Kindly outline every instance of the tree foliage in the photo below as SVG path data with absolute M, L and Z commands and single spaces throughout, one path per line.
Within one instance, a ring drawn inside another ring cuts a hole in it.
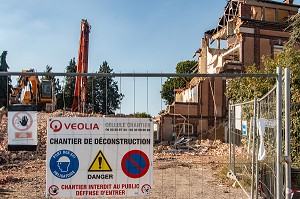
M 134 115 L 134 117 L 139 118 L 151 118 L 151 115 L 146 113 L 147 112 L 136 112 Z
M 289 30 L 291 30 L 291 33 L 290 38 L 287 44 L 287 46 L 292 47 L 300 44 L 300 13 L 297 13 L 297 14 L 290 17 L 289 19 L 290 25 L 288 27 Z
M 7 99 L 9 94 L 12 86 L 11 85 L 11 78 L 6 76 L 0 76 L 0 91 L 1 95 L 0 100 L 0 109 L 3 106 L 7 107 Z M 4 71 L 7 72 L 9 68 L 9 67 L 6 61 L 7 51 L 3 51 L 0 57 L 0 71 Z
M 120 103 L 124 96 L 123 94 L 118 92 L 119 91 L 118 86 L 116 81 L 114 81 L 112 77 L 107 76 L 105 77 L 89 77 L 88 80 L 88 98 L 87 102 L 90 108 L 92 108 L 95 112 L 103 114 L 114 114 L 117 109 L 120 108 Z M 104 61 L 100 66 L 98 72 L 96 73 L 112 73 L 114 69 L 111 69 L 106 61 Z
M 174 90 L 180 88 L 185 88 L 187 85 L 191 80 L 191 78 L 187 77 L 184 78 L 180 77 L 170 77 L 172 78 L 168 78 L 162 86 L 161 94 L 161 98 L 164 99 L 166 105 L 170 105 L 174 100 L 175 96 L 175 94 Z M 190 60 L 187 61 L 179 62 L 176 67 L 176 73 L 179 74 L 189 74 L 193 72 L 193 69 L 197 63 L 196 61 L 188 61 Z
M 228 99 L 235 103 L 239 103 L 254 99 L 255 97 L 258 98 L 262 97 L 265 94 L 274 86 L 275 82 L 275 78 L 273 77 L 243 77 L 238 77 L 231 80 L 228 80 L 228 86 L 225 93 Z M 250 74 L 266 74 L 275 73 L 276 71 L 276 67 L 274 66 L 270 66 L 263 68 L 254 65 L 246 67 L 245 72 L 245 73 Z
M 75 81 L 76 77 L 74 76 L 67 76 L 65 82 L 66 80 L 63 93 L 64 97 L 64 103 L 66 108 L 71 108 L 73 103 L 74 95 L 75 85 Z M 75 58 L 73 58 L 69 61 L 69 64 L 66 68 L 66 73 L 76 73 L 76 68 L 77 68 L 75 60 Z
M 43 75 L 42 80 L 51 80 L 53 83 L 54 88 L 54 92 L 55 96 L 56 96 L 62 92 L 62 88 L 60 84 L 60 80 L 54 76 L 44 76 Z M 47 65 L 46 68 L 45 72 L 48 73 L 52 73 L 52 69 L 53 69 L 51 66 Z

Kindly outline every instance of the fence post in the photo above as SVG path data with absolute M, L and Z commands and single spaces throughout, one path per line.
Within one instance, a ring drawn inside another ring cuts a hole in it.
M 290 145 L 290 70 L 289 68 L 285 68 L 284 78 L 285 88 L 284 90 L 285 94 L 285 181 L 286 185 L 285 198 L 287 199 L 291 199 L 291 164 Z
M 276 140 L 276 197 L 277 199 L 281 199 L 283 194 L 282 193 L 283 184 L 282 179 L 282 152 L 282 68 L 278 66 L 277 71 L 276 91 L 276 116 L 277 130 L 276 135 L 277 133 Z
M 255 198 L 258 198 L 258 193 L 259 177 L 259 167 L 258 158 L 259 148 L 258 144 L 260 141 L 260 136 L 258 134 L 257 124 L 257 120 L 261 117 L 261 102 L 259 99 L 257 103 L 256 101 L 257 107 L 256 117 L 256 121 L 255 123 L 256 127 L 255 129 L 256 131 L 254 132 L 257 137 L 256 136 L 257 145 L 256 150 L 257 148 L 256 154 L 257 154 L 255 158 L 256 171 L 255 176 L 256 181 L 255 186 Z
M 254 102 L 253 119 L 253 128 L 252 137 L 253 135 L 252 142 L 252 170 L 251 187 L 251 199 L 255 198 L 254 197 L 254 185 L 255 171 L 254 167 L 255 163 L 255 158 L 256 154 L 255 150 L 256 134 L 256 125 L 257 115 L 256 117 L 257 113 L 257 100 L 258 99 L 254 98 Z
M 233 127 L 232 130 L 232 151 L 233 167 L 233 172 L 236 177 L 236 159 L 235 155 L 236 141 L 236 126 L 235 128 L 236 122 L 236 106 L 233 106 L 234 124 L 233 122 L 234 129 Z
M 232 142 L 231 141 L 231 111 L 232 105 L 231 107 L 231 103 L 229 100 L 229 104 L 228 119 L 228 135 L 229 151 L 229 171 L 232 171 L 232 166 L 231 147 Z

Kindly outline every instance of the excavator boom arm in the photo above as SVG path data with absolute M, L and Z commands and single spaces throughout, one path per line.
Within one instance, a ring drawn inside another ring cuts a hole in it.
M 87 21 L 83 19 L 81 22 L 81 29 L 78 56 L 78 60 L 76 73 L 87 73 L 88 71 L 88 57 L 89 39 L 89 35 L 91 27 Z M 75 84 L 74 97 L 72 108 L 72 111 L 84 111 L 86 101 L 87 93 L 87 77 L 80 76 L 76 76 Z

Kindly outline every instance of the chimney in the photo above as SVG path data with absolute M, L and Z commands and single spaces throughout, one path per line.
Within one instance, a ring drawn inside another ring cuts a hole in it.
M 283 0 L 283 2 L 289 4 L 293 4 L 294 0 Z

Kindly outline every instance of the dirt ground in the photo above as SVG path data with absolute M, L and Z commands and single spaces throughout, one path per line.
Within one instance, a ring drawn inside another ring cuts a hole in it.
M 247 198 L 240 188 L 236 187 L 232 187 L 233 181 L 223 182 L 216 176 L 218 173 L 222 163 L 214 163 L 218 159 L 215 157 L 188 157 L 191 155 L 184 155 L 180 154 L 174 158 L 167 158 L 155 160 L 154 165 L 154 185 L 148 197 L 136 197 L 139 198 L 177 198 L 181 199 L 186 198 L 239 198 Z M 31 161 L 21 161 L 17 164 L 2 165 L 0 172 L 0 194 L 1 198 L 44 198 L 45 194 L 46 178 L 45 179 L 46 169 L 46 165 L 45 160 L 35 160 Z M 176 158 L 180 159 L 185 156 L 184 160 L 189 162 L 174 161 Z
M 163 147 L 160 143 L 154 147 L 154 161 L 153 172 L 154 174 L 153 187 L 148 196 L 142 197 L 133 197 L 138 199 L 147 198 L 155 199 L 162 198 L 171 199 L 175 198 L 182 199 L 187 198 L 191 199 L 198 198 L 212 199 L 221 198 L 227 198 L 234 199 L 247 198 L 246 194 L 237 186 L 233 187 L 234 181 L 230 180 L 225 180 L 220 178 L 221 169 L 228 165 L 228 156 L 226 144 L 219 143 L 215 146 L 211 141 L 198 141 L 195 145 L 200 150 L 180 149 L 175 149 L 171 146 L 166 144 Z M 6 118 L 3 119 L 0 128 L 0 198 L 45 198 L 46 176 L 46 150 L 45 146 L 46 140 L 45 119 L 49 116 L 39 114 L 39 118 L 40 122 L 38 127 L 39 137 L 39 144 L 38 151 L 34 152 L 9 152 L 6 150 L 7 146 L 6 125 Z

